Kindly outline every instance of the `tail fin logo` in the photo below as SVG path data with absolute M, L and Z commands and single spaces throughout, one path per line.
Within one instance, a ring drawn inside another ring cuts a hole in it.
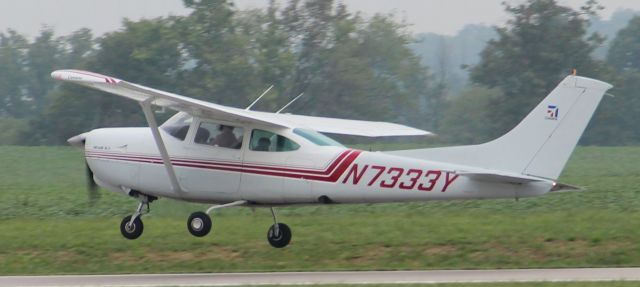
M 557 120 L 559 115 L 559 110 L 558 106 L 554 105 L 548 105 L 548 107 L 545 119 L 550 120 Z

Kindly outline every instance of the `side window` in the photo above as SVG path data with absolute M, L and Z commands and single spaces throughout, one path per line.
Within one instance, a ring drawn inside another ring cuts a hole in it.
M 172 136 L 180 140 L 184 140 L 189 130 L 190 125 L 193 119 L 191 116 L 185 113 L 178 113 L 167 121 L 167 122 L 163 124 L 161 128 Z
M 292 151 L 297 150 L 300 146 L 296 143 L 289 139 L 283 136 L 267 131 L 255 129 L 252 132 L 250 144 L 250 149 L 254 151 L 282 152 L 287 151 Z
M 240 149 L 242 145 L 243 135 L 243 128 L 209 122 L 202 122 L 199 126 L 194 139 L 194 142 L 198 144 L 203 144 L 226 148 Z

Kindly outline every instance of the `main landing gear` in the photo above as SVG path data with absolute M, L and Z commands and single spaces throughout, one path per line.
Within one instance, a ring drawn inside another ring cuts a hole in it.
M 200 212 L 195 212 L 190 215 L 187 222 L 187 226 L 188 230 L 193 236 L 200 237 L 206 236 L 210 231 L 212 227 L 212 221 L 208 214 L 198 211 Z
M 120 225 L 120 231 L 124 237 L 131 240 L 136 239 L 141 236 L 143 231 L 144 227 L 143 223 L 141 219 L 143 209 L 146 204 L 148 214 L 149 210 L 149 203 L 150 203 L 158 198 L 138 193 L 133 195 L 138 198 L 139 204 L 135 212 L 131 215 L 124 217 Z
M 282 248 L 286 246 L 290 243 L 292 237 L 292 233 L 290 229 L 286 224 L 282 223 L 278 223 L 276 215 L 274 210 L 272 206 L 271 211 L 274 223 L 269 229 L 267 233 L 267 237 L 268 241 L 273 247 L 278 248 Z
M 137 209 L 133 214 L 125 217 L 120 224 L 120 228 L 122 235 L 126 238 L 131 240 L 139 238 L 142 235 L 144 227 L 141 217 L 145 206 L 148 213 L 149 209 L 149 204 L 158 198 L 152 196 L 148 196 L 140 193 L 135 193 L 131 195 L 137 197 L 139 202 Z M 213 225 L 211 217 L 208 214 L 215 209 L 248 204 L 247 201 L 237 201 L 228 204 L 212 206 L 204 212 L 200 211 L 192 213 L 187 220 L 187 230 L 194 236 L 199 237 L 203 237 L 210 233 Z M 273 208 L 270 208 L 274 223 L 269 228 L 267 234 L 267 239 L 270 245 L 276 248 L 281 248 L 285 247 L 290 243 L 292 236 L 292 232 L 288 225 L 278 222 L 275 211 Z
M 212 206 L 205 212 L 200 211 L 192 213 L 187 220 L 187 229 L 193 236 L 200 237 L 206 236 L 211 231 L 212 225 L 212 220 L 208 214 L 213 210 L 228 207 L 246 204 L 246 201 L 238 201 L 227 204 Z M 292 236 L 291 229 L 286 224 L 278 222 L 274 209 L 271 207 L 271 211 L 274 223 L 269 229 L 267 233 L 267 238 L 270 245 L 276 248 L 282 248 L 286 246 L 290 243 Z

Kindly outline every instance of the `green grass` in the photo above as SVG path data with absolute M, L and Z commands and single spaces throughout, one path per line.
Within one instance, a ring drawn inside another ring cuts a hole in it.
M 279 209 L 280 219 L 293 227 L 293 242 L 289 247 L 279 250 L 271 248 L 266 241 L 266 229 L 272 223 L 267 209 L 230 208 L 215 212 L 213 233 L 204 238 L 193 238 L 186 230 L 186 218 L 191 211 L 202 210 L 204 206 L 163 200 L 152 203 L 152 213 L 144 217 L 145 232 L 140 239 L 133 241 L 124 240 L 119 233 L 119 223 L 122 217 L 132 212 L 137 203 L 132 199 L 102 190 L 99 202 L 90 206 L 85 189 L 83 159 L 80 151 L 64 147 L 0 147 L 0 275 L 29 274 L 173 272 L 335 270 L 455 269 L 498 268 L 640 266 L 640 147 L 607 148 L 585 147 L 577 149 L 562 178 L 562 182 L 588 187 L 586 192 L 552 194 L 539 198 L 512 200 L 460 201 L 400 204 L 317 206 Z M 544 285 L 512 285 L 517 286 L 548 286 Z
M 399 284 L 395 285 L 391 284 L 355 285 L 317 285 L 323 287 L 360 287 L 364 286 L 369 287 L 636 287 L 640 285 L 640 282 L 565 282 L 543 283 L 530 283 L 483 283 L 451 284 Z M 303 287 L 309 285 L 288 285 L 288 287 Z
M 530 283 L 479 283 L 457 284 L 400 284 L 396 285 L 390 284 L 386 285 L 384 284 L 362 285 L 318 285 L 324 287 L 360 287 L 364 286 L 371 287 L 442 287 L 636 287 L 640 285 L 640 282 L 574 282 L 540 283 Z M 300 287 L 307 286 L 309 285 L 287 285 L 290 287 Z

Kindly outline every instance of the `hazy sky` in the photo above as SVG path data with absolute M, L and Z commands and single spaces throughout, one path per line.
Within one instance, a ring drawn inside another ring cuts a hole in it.
M 182 0 L 39 0 L 0 0 L 0 31 L 12 28 L 30 36 L 35 36 L 43 25 L 52 26 L 59 35 L 67 34 L 82 27 L 88 27 L 98 34 L 119 29 L 122 18 L 136 19 L 172 15 L 183 15 L 189 12 L 182 7 Z M 434 32 L 442 34 L 454 34 L 467 23 L 503 24 L 507 18 L 500 3 L 505 0 L 426 0 L 342 0 L 353 11 L 361 11 L 368 15 L 381 12 L 382 13 L 394 12 L 411 23 L 413 32 Z M 601 14 L 607 19 L 616 10 L 628 8 L 640 11 L 640 0 L 600 0 L 599 2 L 608 8 Z M 236 5 L 242 9 L 247 8 L 264 7 L 269 0 L 235 0 Z M 559 0 L 559 3 L 577 8 L 587 0 Z M 510 3 L 521 3 L 525 0 L 506 0 Z

